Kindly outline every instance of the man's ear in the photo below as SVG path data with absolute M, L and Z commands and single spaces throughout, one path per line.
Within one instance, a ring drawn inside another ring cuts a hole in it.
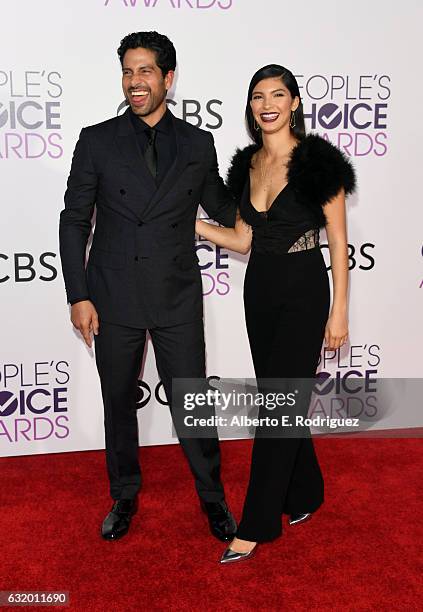
M 171 88 L 173 83 L 175 72 L 171 70 L 170 72 L 169 70 L 164 79 L 165 83 L 165 87 L 167 91 Z

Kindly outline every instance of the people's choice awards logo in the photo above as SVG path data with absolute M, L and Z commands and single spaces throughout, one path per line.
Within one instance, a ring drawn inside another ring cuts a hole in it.
M 70 423 L 68 411 L 68 387 L 70 379 L 69 364 L 66 360 L 53 360 L 30 363 L 4 363 L 0 367 L 0 443 L 6 445 L 52 439 L 63 439 L 68 437 L 70 433 Z
M 211 9 L 226 10 L 230 9 L 235 1 L 233 0 L 101 0 L 104 7 L 119 6 L 127 8 L 153 9 L 156 8 L 166 8 L 184 10 L 207 10 Z
M 317 416 L 333 418 L 358 418 L 363 422 L 367 421 L 372 422 L 377 421 L 378 411 L 378 383 L 377 379 L 381 361 L 381 348 L 379 344 L 350 344 L 345 352 L 345 348 L 335 350 L 323 349 L 319 363 L 322 369 L 317 375 L 317 380 L 314 390 L 315 394 L 310 405 L 309 417 Z
M 0 391 L 0 417 L 4 417 L 15 412 L 18 407 L 18 401 L 14 395 L 10 392 L 6 391 Z
M 40 69 L 38 70 L 0 70 L 0 159 L 35 159 L 46 157 L 57 159 L 63 155 L 61 128 L 61 101 L 63 90 L 61 82 L 63 76 L 57 71 Z
M 296 75 L 303 101 L 305 119 L 307 128 L 318 132 L 335 144 L 346 153 L 354 157 L 373 155 L 377 157 L 383 156 L 388 152 L 389 114 L 389 103 L 391 96 L 391 78 L 387 73 L 370 75 L 368 74 L 358 75 L 351 74 L 339 75 L 316 74 L 312 75 Z
M 230 259 L 228 251 L 206 240 L 198 235 L 196 245 L 196 253 L 199 259 L 199 266 L 201 273 L 203 288 L 203 296 L 214 295 L 224 296 L 228 294 L 231 288 L 230 281 Z

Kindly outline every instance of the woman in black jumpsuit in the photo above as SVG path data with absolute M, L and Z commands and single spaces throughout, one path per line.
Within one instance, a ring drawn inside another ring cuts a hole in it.
M 236 152 L 228 173 L 228 185 L 238 202 L 240 215 L 235 229 L 220 228 L 198 221 L 197 232 L 217 244 L 241 252 L 251 251 L 244 284 L 244 301 L 247 330 L 257 379 L 312 379 L 315 375 L 322 343 L 325 336 L 329 348 L 338 349 L 346 340 L 348 331 L 346 308 L 348 265 L 344 195 L 354 190 L 355 178 L 351 164 L 338 149 L 317 135 L 305 135 L 303 112 L 297 82 L 290 71 L 277 64 L 261 68 L 254 76 L 249 87 L 246 118 L 254 144 Z M 281 514 L 291 515 L 290 523 L 301 522 L 317 510 L 323 501 L 323 480 L 311 437 L 263 437 L 255 433 L 249 485 L 237 536 L 223 555 L 221 562 L 236 561 L 250 557 L 257 543 L 273 540 L 281 534 Z M 329 282 L 324 260 L 319 245 L 319 229 L 326 225 L 334 283 L 334 297 L 331 312 Z

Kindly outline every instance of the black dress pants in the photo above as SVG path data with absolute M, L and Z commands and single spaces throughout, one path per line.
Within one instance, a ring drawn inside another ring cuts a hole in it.
M 107 466 L 110 483 L 110 492 L 113 499 L 130 499 L 136 496 L 141 486 L 141 473 L 138 455 L 138 426 L 136 405 L 137 383 L 146 341 L 146 330 L 112 324 L 102 321 L 99 332 L 95 339 L 95 352 L 103 399 Z M 149 329 L 155 353 L 157 368 L 172 412 L 172 378 L 205 378 L 205 352 L 203 319 L 192 322 L 165 328 Z M 217 438 L 187 438 L 180 441 L 194 476 L 197 493 L 205 501 L 216 502 L 224 499 L 224 493 L 220 478 L 220 453 Z
M 315 376 L 329 310 L 330 297 L 328 276 L 320 247 L 313 249 L 278 255 L 252 253 L 246 273 L 244 288 L 244 299 L 247 329 L 255 371 L 257 379 L 280 379 L 311 378 Z M 281 513 L 314 512 L 323 503 L 323 480 L 311 437 L 257 437 L 257 430 L 252 453 L 250 478 L 242 517 L 237 534 L 238 538 L 259 542 L 269 541 L 281 535 Z

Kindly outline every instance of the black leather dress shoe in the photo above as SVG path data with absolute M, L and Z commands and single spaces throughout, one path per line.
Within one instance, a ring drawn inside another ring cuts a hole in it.
M 229 510 L 225 501 L 217 502 L 207 502 L 201 501 L 201 509 L 207 514 L 211 533 L 217 538 L 222 541 L 228 541 L 234 538 L 237 528 L 237 524 L 232 514 Z
M 103 522 L 101 530 L 101 534 L 104 539 L 109 541 L 116 540 L 124 536 L 128 532 L 132 516 L 136 513 L 138 506 L 137 498 L 132 499 L 124 499 L 115 501 L 111 510 L 106 517 Z

